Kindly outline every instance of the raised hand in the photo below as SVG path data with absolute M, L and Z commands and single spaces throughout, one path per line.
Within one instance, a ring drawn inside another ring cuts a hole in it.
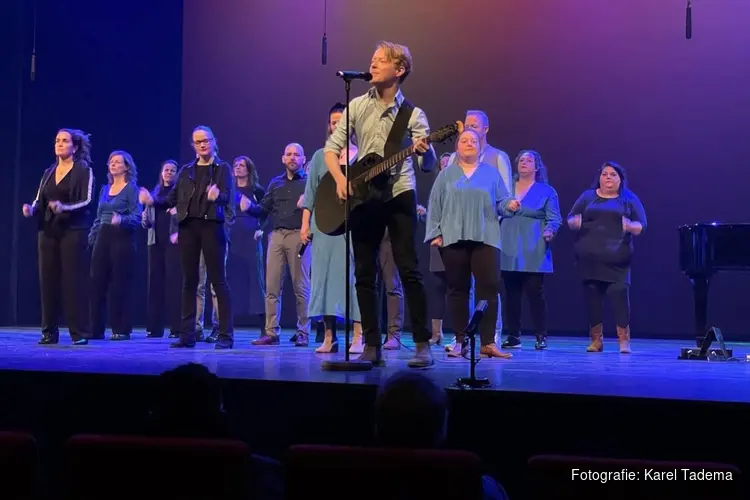
M 243 194 L 240 199 L 240 207 L 243 212 L 247 212 L 250 208 L 252 204 L 251 200 Z
M 145 188 L 140 188 L 139 193 L 139 201 L 142 205 L 146 206 L 150 206 L 153 205 L 153 198 L 150 192 Z
M 567 220 L 567 221 L 569 228 L 573 230 L 577 230 L 581 228 L 582 218 L 580 214 L 572 216 Z
M 207 189 L 207 199 L 210 201 L 215 201 L 218 197 L 220 193 L 220 192 L 216 184 L 211 184 Z
M 48 207 L 52 210 L 53 213 L 58 214 L 62 213 L 62 205 L 60 201 L 51 201 L 48 203 Z

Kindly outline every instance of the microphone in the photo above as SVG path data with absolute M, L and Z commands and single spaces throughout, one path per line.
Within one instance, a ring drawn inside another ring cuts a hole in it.
M 310 236 L 310 241 L 303 243 L 300 248 L 298 252 L 298 257 L 301 258 L 303 257 L 308 246 L 312 241 L 312 236 Z
M 691 0 L 688 0 L 686 10 L 686 27 L 685 25 L 686 33 L 686 39 L 690 40 L 692 37 L 692 13 Z
M 322 48 L 321 59 L 322 65 L 326 65 L 327 63 L 327 36 L 323 34 L 322 41 Z
M 336 76 L 340 77 L 346 80 L 359 80 L 370 81 L 372 78 L 372 74 L 368 72 L 346 71 L 337 71 Z

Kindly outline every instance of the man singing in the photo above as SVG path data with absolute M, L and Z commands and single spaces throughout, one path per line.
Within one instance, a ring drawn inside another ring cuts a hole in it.
M 366 347 L 359 360 L 372 362 L 376 366 L 384 366 L 378 317 L 376 281 L 378 253 L 387 227 L 392 242 L 393 256 L 405 290 L 416 346 L 415 355 L 407 364 L 414 368 L 423 368 L 435 364 L 428 344 L 431 334 L 427 327 L 426 297 L 423 281 L 418 266 L 415 244 L 416 224 L 416 181 L 413 160 L 409 157 L 390 171 L 386 188 L 380 191 L 376 198 L 357 208 L 351 218 L 357 295 L 361 311 L 363 329 L 366 339 Z M 357 137 L 360 158 L 374 152 L 387 158 L 414 143 L 417 154 L 417 163 L 423 171 L 431 171 L 437 163 L 436 154 L 425 138 L 429 135 L 429 126 L 425 113 L 404 99 L 400 86 L 411 72 L 412 58 L 407 46 L 384 41 L 379 43 L 373 55 L 370 66 L 372 88 L 364 95 L 354 98 L 349 104 L 339 126 L 329 138 L 324 149 L 326 165 L 337 184 L 337 193 L 340 199 L 347 198 L 349 189 L 339 163 L 339 154 L 349 141 L 344 124 L 348 113 L 352 133 Z M 405 125 L 390 134 L 401 113 L 405 119 Z

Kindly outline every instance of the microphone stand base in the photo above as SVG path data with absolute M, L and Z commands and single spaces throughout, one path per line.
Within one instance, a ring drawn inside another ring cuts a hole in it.
M 460 388 L 469 388 L 474 389 L 491 387 L 491 384 L 487 378 L 466 377 L 462 377 L 457 379 L 456 386 Z
M 373 365 L 370 361 L 346 360 L 335 361 L 330 359 L 329 361 L 325 361 L 321 364 L 321 368 L 323 371 L 346 372 L 358 372 L 369 371 L 373 369 Z

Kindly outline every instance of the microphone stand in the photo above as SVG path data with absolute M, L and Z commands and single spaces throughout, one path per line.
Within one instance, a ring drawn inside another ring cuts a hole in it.
M 478 303 L 473 314 L 463 332 L 465 336 L 468 336 L 470 348 L 470 373 L 469 377 L 462 377 L 458 378 L 455 386 L 460 389 L 471 389 L 486 388 L 492 386 L 487 378 L 477 378 L 475 368 L 478 361 L 475 354 L 476 348 L 476 336 L 485 311 L 487 307 L 487 301 L 483 300 Z M 467 341 L 465 337 L 463 342 Z M 463 350 L 463 343 L 461 348 Z
M 350 114 L 349 110 L 351 82 L 352 78 L 344 75 L 345 89 L 345 101 L 347 105 L 345 126 L 346 130 L 346 164 L 344 168 L 347 190 L 347 195 L 344 200 L 344 213 L 345 261 L 345 328 L 344 361 L 327 360 L 323 362 L 321 368 L 325 371 L 368 371 L 374 367 L 370 361 L 350 360 L 349 345 L 349 339 L 351 323 L 350 317 L 351 299 L 351 282 L 350 278 L 351 268 L 351 246 L 349 228 L 350 205 L 349 200 L 349 166 L 351 161 L 349 144 L 351 135 L 350 126 Z

